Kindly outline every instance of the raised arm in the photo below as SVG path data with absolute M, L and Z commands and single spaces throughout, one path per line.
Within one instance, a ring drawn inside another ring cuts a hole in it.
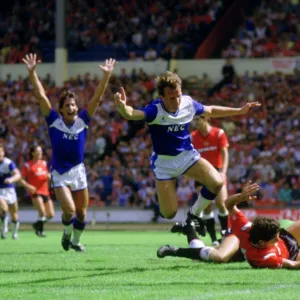
M 236 206 L 239 203 L 246 201 L 252 201 L 256 199 L 256 196 L 252 196 L 259 190 L 259 186 L 257 183 L 253 183 L 253 185 L 250 180 L 249 182 L 246 183 L 242 190 L 242 192 L 231 196 L 225 200 L 225 205 L 230 215 L 235 213 L 238 210 Z
M 88 114 L 92 117 L 94 114 L 103 95 L 107 86 L 111 74 L 113 70 L 116 63 L 116 60 L 115 60 L 111 58 L 107 60 L 106 60 L 104 66 L 100 65 L 99 66 L 102 71 L 103 71 L 104 75 L 102 79 L 96 89 L 94 94 L 92 98 L 88 104 L 87 109 Z
M 226 117 L 231 116 L 247 114 L 250 109 L 254 107 L 258 107 L 262 105 L 258 102 L 247 102 L 243 107 L 239 108 L 234 108 L 223 106 L 213 106 L 215 105 L 209 106 L 204 106 L 204 111 L 203 115 L 214 118 Z
M 23 59 L 23 61 L 27 66 L 30 80 L 33 86 L 34 93 L 37 98 L 39 101 L 40 107 L 43 115 L 46 116 L 48 115 L 51 109 L 51 105 L 49 100 L 46 95 L 45 91 L 41 83 L 35 70 L 38 62 L 39 64 L 41 61 L 37 60 L 37 55 L 35 54 L 28 54 L 30 55 L 26 55 Z
M 145 114 L 143 111 L 134 109 L 130 106 L 126 105 L 126 100 L 127 102 L 125 91 L 123 87 L 121 87 L 121 93 L 115 93 L 114 97 L 115 103 L 119 112 L 125 119 L 130 120 L 144 120 L 145 118 Z

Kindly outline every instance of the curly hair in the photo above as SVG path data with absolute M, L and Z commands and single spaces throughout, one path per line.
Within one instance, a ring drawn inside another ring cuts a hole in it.
M 156 78 L 156 81 L 158 93 L 159 95 L 164 96 L 164 88 L 167 87 L 171 88 L 172 89 L 176 89 L 178 86 L 181 87 L 182 82 L 179 76 L 175 73 L 168 71 L 166 73 Z
M 269 241 L 275 237 L 278 233 L 280 230 L 280 225 L 278 221 L 272 218 L 259 216 L 260 217 L 257 217 L 253 220 L 251 228 L 249 232 L 249 240 L 250 242 L 255 244 L 259 242 L 260 240 L 265 241 Z

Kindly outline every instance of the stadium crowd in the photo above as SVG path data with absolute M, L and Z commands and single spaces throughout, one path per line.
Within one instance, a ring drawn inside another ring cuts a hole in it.
M 259 7 L 255 11 L 253 15 L 247 17 L 244 22 L 239 28 L 237 32 L 236 37 L 232 39 L 228 48 L 223 51 L 222 56 L 239 58 L 246 57 L 287 57 L 299 55 L 300 51 L 300 42 L 299 38 L 300 30 L 299 22 L 300 16 L 300 2 L 297 0 L 262 0 Z
M 94 56 L 100 60 L 99 55 L 106 51 L 112 52 L 117 59 L 141 58 L 147 60 L 193 57 L 196 50 L 216 21 L 221 15 L 228 1 L 224 0 L 205 0 L 183 1 L 165 0 L 155 1 L 149 0 L 145 1 L 101 0 L 103 1 L 71 0 L 67 2 L 66 20 L 69 59 L 80 60 L 82 55 L 86 59 L 88 51 L 90 60 Z M 0 14 L 0 54 L 2 63 L 21 63 L 25 53 L 40 53 L 44 61 L 53 60 L 55 35 L 55 1 L 37 1 L 27 0 L 22 2 L 14 1 L 10 4 L 6 4 L 7 9 Z
M 188 93 L 195 99 L 207 105 L 212 104 L 231 106 L 242 106 L 244 102 L 254 100 L 262 103 L 262 109 L 256 113 L 252 113 L 248 116 L 214 120 L 213 125 L 224 128 L 229 139 L 230 164 L 227 173 L 229 193 L 236 193 L 247 179 L 257 180 L 261 182 L 261 194 L 257 205 L 263 204 L 276 205 L 297 204 L 300 200 L 300 133 L 299 129 L 300 101 L 300 71 L 295 71 L 294 75 L 272 74 L 245 74 L 235 77 L 232 83 L 225 85 L 213 95 L 207 96 L 207 91 L 214 84 L 205 73 L 202 78 L 194 77 L 185 79 L 183 83 L 183 93 Z M 86 148 L 85 155 L 91 198 L 106 206 L 134 206 L 150 208 L 156 200 L 154 185 L 154 177 L 150 167 L 151 142 L 144 122 L 133 122 L 124 120 L 116 111 L 112 94 L 121 86 L 125 87 L 130 105 L 139 108 L 143 107 L 155 97 L 155 76 L 148 75 L 141 69 L 128 74 L 124 68 L 120 76 L 113 76 L 100 106 L 92 122 Z M 29 145 L 40 144 L 44 150 L 45 158 L 49 161 L 51 153 L 46 124 L 40 113 L 37 101 L 33 95 L 32 88 L 27 78 L 12 80 L 9 75 L 6 80 L 0 82 L 0 141 L 4 141 L 8 157 L 15 161 L 21 169 L 28 156 Z M 57 108 L 57 99 L 63 89 L 69 89 L 78 95 L 80 107 L 85 107 L 92 94 L 99 79 L 88 74 L 67 80 L 63 88 L 56 88 L 50 74 L 42 80 L 53 107 Z M 184 205 L 191 199 L 194 192 L 193 182 L 179 179 L 177 195 L 179 202 Z

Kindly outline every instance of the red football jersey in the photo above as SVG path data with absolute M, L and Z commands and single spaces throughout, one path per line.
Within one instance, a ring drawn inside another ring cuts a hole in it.
M 249 238 L 249 231 L 251 227 L 252 223 L 248 221 L 243 212 L 240 211 L 230 216 L 230 220 L 232 228 L 232 233 L 236 235 L 240 241 L 240 246 L 241 250 L 244 254 L 246 259 L 251 266 L 255 267 L 274 268 L 278 268 L 282 267 L 283 259 L 289 259 L 289 252 L 287 247 L 283 240 L 280 237 L 278 242 L 273 246 L 266 248 L 257 248 L 251 245 Z
M 46 161 L 42 160 L 37 160 L 39 161 L 35 162 L 31 160 L 25 163 L 23 168 L 22 171 L 22 175 L 27 178 L 27 182 L 37 188 L 36 192 L 34 193 L 48 196 L 49 194 L 48 179 L 48 169 Z
M 224 130 L 213 126 L 207 136 L 202 136 L 200 132 L 196 130 L 191 133 L 191 139 L 194 146 L 196 150 L 200 153 L 202 157 L 209 161 L 214 167 L 219 169 L 223 167 L 222 154 L 221 149 L 225 147 L 229 147 L 229 145 L 226 134 L 225 134 Z

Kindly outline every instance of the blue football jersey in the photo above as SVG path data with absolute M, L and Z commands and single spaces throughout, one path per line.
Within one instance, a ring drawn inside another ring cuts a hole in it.
M 204 111 L 204 107 L 201 103 L 197 102 L 187 95 L 182 95 L 178 111 L 174 113 L 168 112 L 164 106 L 163 102 L 160 98 L 141 110 L 145 112 L 145 120 L 148 124 L 153 146 L 153 151 L 158 155 L 176 156 L 183 151 L 190 150 L 194 148 L 191 142 L 189 130 L 189 126 L 195 115 L 201 115 Z
M 48 131 L 52 146 L 51 170 L 56 170 L 60 174 L 62 174 L 70 170 L 70 169 L 83 162 L 84 156 L 84 149 L 86 141 L 87 135 L 88 126 L 91 120 L 91 119 L 86 110 L 82 110 L 79 114 L 72 125 L 68 125 L 63 121 L 62 117 L 56 111 L 52 109 L 46 119 L 48 126 Z
M 4 159 L 1 163 L 0 161 L 0 187 L 1 189 L 4 188 L 14 187 L 14 184 L 8 184 L 4 183 L 4 180 L 12 176 L 12 171 L 17 168 L 14 162 L 12 161 L 8 158 L 4 157 Z

